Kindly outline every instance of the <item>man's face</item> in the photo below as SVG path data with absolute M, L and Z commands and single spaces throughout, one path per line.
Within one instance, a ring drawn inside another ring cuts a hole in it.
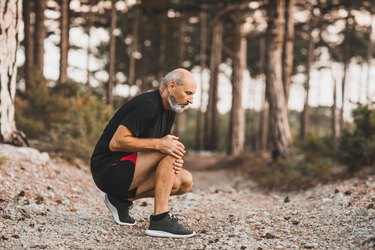
M 185 84 L 177 85 L 177 84 L 173 82 L 171 84 L 172 88 L 172 92 L 168 97 L 169 106 L 170 105 L 172 110 L 178 113 L 180 113 L 187 109 L 189 105 L 193 103 L 193 95 L 195 94 L 196 90 L 196 85 L 195 81 L 192 77 L 191 79 L 186 79 L 184 83 Z

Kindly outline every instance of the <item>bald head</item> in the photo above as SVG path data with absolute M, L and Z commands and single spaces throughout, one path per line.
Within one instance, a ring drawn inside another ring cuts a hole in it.
M 182 68 L 178 68 L 168 73 L 167 74 L 164 79 L 163 82 L 163 87 L 167 87 L 168 83 L 172 81 L 176 83 L 178 85 L 182 85 L 186 82 L 191 82 L 191 81 L 195 82 L 195 80 L 192 74 L 188 71 Z

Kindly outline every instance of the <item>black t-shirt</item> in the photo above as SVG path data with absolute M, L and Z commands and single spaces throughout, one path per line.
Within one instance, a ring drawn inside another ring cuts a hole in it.
M 119 125 L 124 125 L 132 132 L 135 137 L 140 138 L 160 138 L 170 133 L 175 117 L 175 112 L 171 110 L 165 110 L 162 104 L 162 100 L 158 89 L 150 92 L 144 93 L 137 96 L 127 102 L 119 109 L 108 123 L 95 147 L 91 160 L 91 165 L 104 164 L 113 159 L 113 156 L 119 155 L 123 156 L 125 152 L 114 152 L 109 149 L 109 144 Z M 132 152 L 126 152 L 126 153 L 130 154 Z

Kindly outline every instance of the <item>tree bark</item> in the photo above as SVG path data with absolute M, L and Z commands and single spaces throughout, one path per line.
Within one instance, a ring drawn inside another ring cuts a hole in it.
M 217 104 L 218 100 L 218 82 L 219 66 L 221 62 L 222 52 L 222 46 L 223 26 L 222 21 L 218 18 L 214 24 L 213 32 L 212 45 L 213 50 L 211 54 L 210 63 L 210 71 L 209 92 L 209 96 L 206 114 L 205 119 L 205 150 L 217 150 L 219 135 L 219 124 Z
M 160 39 L 159 56 L 159 82 L 161 85 L 166 72 L 165 71 L 165 67 L 166 59 L 165 61 L 166 51 L 166 46 L 167 26 L 167 20 L 165 17 L 161 17 L 159 26 L 160 32 L 159 41 Z
M 117 17 L 116 4 L 117 0 L 112 0 L 111 17 L 110 39 L 110 48 L 109 69 L 109 78 L 107 92 L 107 104 L 112 105 L 113 107 L 114 102 L 113 93 L 113 89 L 115 82 L 115 76 L 116 72 L 115 71 L 116 51 L 116 41 L 115 30 L 117 26 Z
M 345 106 L 346 84 L 347 74 L 350 57 L 349 53 L 350 45 L 350 41 L 349 41 L 351 33 L 350 30 L 351 28 L 349 24 L 349 19 L 353 18 L 350 13 L 350 9 L 349 11 L 349 15 L 347 19 L 346 17 L 346 23 L 344 43 L 343 50 L 343 59 L 344 67 L 343 71 L 342 88 L 341 87 L 342 92 L 342 96 L 341 103 L 339 128 L 340 132 L 340 134 L 343 129 L 344 123 L 344 119 L 343 115 Z
M 264 86 L 262 89 L 262 98 L 261 109 L 259 115 L 259 120 L 258 131 L 257 136 L 256 151 L 266 151 L 267 149 L 267 130 L 269 122 L 268 115 L 269 117 L 269 107 L 266 92 L 266 85 L 264 82 Z M 263 80 L 263 76 L 265 75 L 265 60 L 266 54 L 265 47 L 266 47 L 265 43 L 265 39 L 263 36 L 260 41 L 260 46 L 259 48 L 260 52 L 259 65 L 260 63 L 259 70 L 259 76 L 258 78 Z
M 46 30 L 44 22 L 45 18 L 44 11 L 45 13 L 46 5 L 46 0 L 39 0 L 35 1 L 35 23 L 34 44 L 34 63 L 36 70 L 42 73 L 43 75 L 44 59 L 44 41 L 46 37 Z
M 67 70 L 68 66 L 68 62 L 69 40 L 69 29 L 70 25 L 69 16 L 69 5 L 70 1 L 68 0 L 61 0 L 61 7 L 60 28 L 61 33 L 60 48 L 60 68 L 59 83 L 66 83 L 68 80 Z
M 134 85 L 135 83 L 135 78 L 136 60 L 135 53 L 138 52 L 138 40 L 139 26 L 141 15 L 141 10 L 140 6 L 134 6 L 135 10 L 132 31 L 132 37 L 131 50 L 129 67 L 129 71 L 128 84 L 130 85 Z
M 371 37 L 373 31 L 371 23 L 368 28 L 368 36 L 367 55 L 367 82 L 366 93 L 367 103 L 369 104 L 371 100 L 370 92 L 371 76 L 371 69 L 372 63 L 371 65 L 373 47 Z M 372 14 L 371 16 L 371 20 L 373 20 L 372 18 Z
M 283 79 L 284 91 L 287 104 L 288 103 L 290 84 L 291 86 L 291 79 L 293 68 L 293 62 L 294 58 L 293 54 L 294 42 L 294 10 L 295 0 L 286 0 L 285 23 L 285 34 L 284 38 L 283 57 L 283 76 L 282 74 Z
M 336 145 L 337 139 L 340 134 L 339 123 L 337 117 L 337 81 L 334 77 L 333 69 L 331 67 L 331 72 L 333 83 L 333 103 L 331 109 L 331 121 L 332 137 L 333 145 Z
M 87 19 L 87 24 L 85 28 L 85 31 L 88 37 L 87 44 L 86 55 L 87 53 L 86 62 L 86 82 L 87 90 L 90 91 L 91 91 L 91 78 L 90 65 L 91 45 L 91 28 L 93 20 L 93 7 L 95 4 L 95 0 L 90 0 L 89 3 L 89 10 Z
M 179 67 L 183 67 L 184 58 L 185 58 L 186 47 L 186 43 L 184 42 L 186 34 L 186 21 L 183 17 L 180 23 L 179 38 L 179 48 L 178 61 Z M 177 136 L 181 136 L 185 130 L 186 118 L 186 113 L 184 112 L 182 113 L 177 113 L 176 115 L 174 127 L 174 134 Z
M 200 57 L 199 55 L 200 63 L 200 82 L 201 84 L 200 89 L 201 93 L 200 100 L 200 106 L 198 110 L 197 118 L 196 145 L 196 149 L 198 150 L 202 150 L 203 146 L 204 138 L 204 118 L 203 105 L 204 87 L 203 74 L 204 70 L 206 67 L 206 63 L 207 33 L 207 12 L 203 9 L 200 14 Z
M 312 24 L 310 23 L 309 37 L 308 46 L 308 52 L 306 66 L 305 82 L 304 87 L 305 91 L 304 102 L 304 106 L 303 111 L 301 116 L 301 120 L 300 135 L 301 139 L 304 139 L 307 134 L 307 132 L 309 128 L 309 101 L 310 79 L 310 73 L 313 61 L 314 49 L 314 44 L 312 34 Z M 312 10 L 311 13 L 312 15 Z
M 23 146 L 27 146 L 28 144 L 24 135 L 16 129 L 15 116 L 15 106 L 16 80 L 17 74 L 16 55 L 20 42 L 20 38 L 19 34 L 20 30 L 20 25 L 22 21 L 22 0 L 9 0 L 5 5 L 5 1 L 0 1 L 0 46 L 1 50 L 0 57 L 0 80 L 1 84 L 0 95 L 0 141 L 3 142 Z
M 229 138 L 229 154 L 234 155 L 238 155 L 242 153 L 244 149 L 245 137 L 245 111 L 242 105 L 243 79 L 244 70 L 246 69 L 247 49 L 247 40 L 244 34 L 244 25 L 239 19 L 235 23 L 235 27 L 234 50 L 235 56 L 233 59 L 233 75 L 232 98 L 232 107 L 230 115 Z M 239 17 L 237 14 L 237 18 Z
M 284 34 L 284 16 L 283 16 L 285 5 L 285 0 L 270 0 L 268 8 L 268 24 L 266 32 L 266 77 L 267 91 L 270 108 L 271 129 L 270 132 L 274 158 L 280 156 L 284 157 L 288 156 L 292 142 L 287 112 L 287 105 L 284 93 L 282 78 L 282 69 L 281 67 L 282 63 L 281 59 L 282 55 L 283 40 Z
M 27 0 L 23 0 L 23 12 L 24 28 L 24 32 L 25 38 L 24 36 L 25 58 L 25 64 L 24 68 L 25 88 L 26 90 L 33 85 L 32 80 L 31 74 L 32 74 L 34 62 L 34 53 L 33 55 L 34 50 L 33 33 L 33 28 L 30 15 L 33 9 L 33 1 Z

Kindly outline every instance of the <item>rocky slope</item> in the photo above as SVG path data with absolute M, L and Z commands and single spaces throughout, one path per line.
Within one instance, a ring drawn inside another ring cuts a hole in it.
M 182 196 L 171 198 L 171 211 L 179 216 L 184 223 L 189 225 L 197 231 L 197 236 L 187 239 L 164 239 L 148 237 L 143 233 L 148 225 L 148 217 L 152 213 L 153 199 L 136 200 L 132 213 L 139 223 L 132 227 L 120 226 L 114 223 L 109 212 L 102 201 L 103 195 L 94 185 L 91 179 L 88 166 L 82 164 L 73 166 L 59 159 L 52 159 L 46 154 L 30 148 L 18 148 L 7 145 L 0 145 L 0 248 L 5 249 L 302 249 L 373 249 L 375 245 L 375 176 L 363 180 L 353 179 L 338 183 L 317 187 L 304 192 L 288 193 L 266 193 L 257 189 L 255 184 L 244 178 L 241 169 L 229 169 L 201 168 L 197 165 L 205 163 L 204 156 L 189 156 L 186 168 L 192 168 L 195 184 L 193 191 Z

